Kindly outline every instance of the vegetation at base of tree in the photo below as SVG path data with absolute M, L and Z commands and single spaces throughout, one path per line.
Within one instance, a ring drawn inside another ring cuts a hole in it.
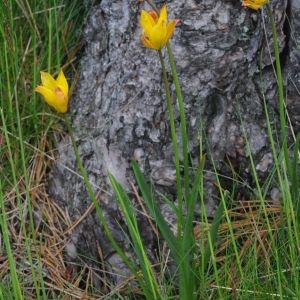
M 144 248 L 137 220 L 137 213 L 123 187 L 110 175 L 111 183 L 128 228 L 128 237 L 137 256 L 132 260 L 119 250 L 132 271 L 132 277 L 126 278 L 121 286 L 114 287 L 105 276 L 101 279 L 104 286 L 100 291 L 93 286 L 94 269 L 85 265 L 75 265 L 65 261 L 64 250 L 68 240 L 68 233 L 74 225 L 63 210 L 47 195 L 44 183 L 49 168 L 55 157 L 54 135 L 65 135 L 64 119 L 54 113 L 33 90 L 40 82 L 40 71 L 46 71 L 56 76 L 62 67 L 71 85 L 71 94 L 78 77 L 78 60 L 82 45 L 81 36 L 86 14 L 82 1 L 58 0 L 43 1 L 31 0 L 5 0 L 0 3 L 1 30 L 0 57 L 0 262 L 0 299 L 115 299 L 225 299 L 298 299 L 300 295 L 299 214 L 300 193 L 298 168 L 300 136 L 294 136 L 293 144 L 288 144 L 287 137 L 293 131 L 288 125 L 284 101 L 284 89 L 277 43 L 274 43 L 276 60 L 275 67 L 278 80 L 280 124 L 280 132 L 277 133 L 265 99 L 264 105 L 270 143 L 274 161 L 274 166 L 265 182 L 260 183 L 246 132 L 244 136 L 249 155 L 249 163 L 255 185 L 249 188 L 250 199 L 236 201 L 235 183 L 230 191 L 222 187 L 222 176 L 215 167 L 216 185 L 219 191 L 220 203 L 213 220 L 208 219 L 204 203 L 204 161 L 209 160 L 214 167 L 212 155 L 202 153 L 205 134 L 201 131 L 199 148 L 200 166 L 193 166 L 192 173 L 185 154 L 183 178 L 177 181 L 182 197 L 187 213 L 173 204 L 172 208 L 179 219 L 179 233 L 172 231 L 158 208 L 152 186 L 144 176 L 136 163 L 131 164 L 138 183 L 134 194 L 138 201 L 144 201 L 145 207 L 141 208 L 161 245 L 158 254 L 159 264 L 154 266 Z M 276 181 L 280 195 L 279 202 L 267 199 L 270 185 Z M 201 217 L 195 220 L 193 214 L 197 201 L 201 208 Z M 232 169 L 232 182 L 243 183 L 243 179 Z M 175 272 L 170 273 L 167 266 L 172 262 L 176 267 Z M 96 208 L 102 223 L 101 207 Z M 273 22 L 273 34 L 276 42 L 276 31 Z M 80 174 L 87 179 L 82 169 Z M 240 115 L 241 125 L 245 121 Z

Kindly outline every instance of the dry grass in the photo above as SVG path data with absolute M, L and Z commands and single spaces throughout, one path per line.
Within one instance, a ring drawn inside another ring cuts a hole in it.
M 26 299 L 34 299 L 34 291 L 29 261 L 27 259 L 24 231 L 22 230 L 21 219 L 23 219 L 27 228 L 27 237 L 29 240 L 30 249 L 36 273 L 42 275 L 47 292 L 49 292 L 49 299 L 53 298 L 56 293 L 62 296 L 62 299 L 94 299 L 99 298 L 99 295 L 94 295 L 86 290 L 92 285 L 91 281 L 93 270 L 86 266 L 79 267 L 74 264 L 66 260 L 63 254 L 65 248 L 68 243 L 70 234 L 93 209 L 91 205 L 79 220 L 71 221 L 67 212 L 56 204 L 49 196 L 45 189 L 45 180 L 47 170 L 54 158 L 52 152 L 48 153 L 49 145 L 48 141 L 42 137 L 38 148 L 35 152 L 28 170 L 30 181 L 29 191 L 34 219 L 34 233 L 30 232 L 28 208 L 25 183 L 23 177 L 18 180 L 18 186 L 6 193 L 4 198 L 6 210 L 10 241 L 13 251 L 14 260 L 16 261 L 19 278 L 22 278 L 23 291 Z M 2 254 L 0 258 L 0 281 L 5 282 L 9 272 L 9 264 L 7 256 L 4 249 L 0 249 Z M 17 195 L 20 195 L 21 205 L 18 205 L 18 199 Z M 85 278 L 85 288 L 82 287 L 83 278 Z
M 240 250 L 239 255 L 241 260 L 249 258 L 245 253 L 254 245 L 256 245 L 256 252 L 257 256 L 268 257 L 269 250 L 272 248 L 269 237 L 270 231 L 267 225 L 266 218 L 267 218 L 273 234 L 276 236 L 278 227 L 280 229 L 280 224 L 284 221 L 281 214 L 281 209 L 279 204 L 271 200 L 265 201 L 266 211 L 262 210 L 261 201 L 259 200 L 243 200 L 236 203 L 232 209 L 228 211 L 230 219 L 230 225 L 227 221 L 221 224 L 219 230 L 219 237 L 218 247 L 216 251 L 216 258 L 219 263 L 222 263 L 226 257 L 226 250 L 232 246 L 232 239 L 230 235 L 230 229 L 231 227 L 234 233 L 234 238 L 238 245 Z M 194 227 L 194 233 L 196 240 L 200 239 L 202 235 L 206 236 L 209 228 L 205 224 L 199 223 Z
M 58 295 L 63 299 L 98 299 L 105 294 L 107 299 L 116 294 L 128 292 L 128 286 L 135 280 L 134 276 L 125 279 L 123 283 L 111 289 L 108 277 L 104 276 L 100 279 L 104 289 L 97 294 L 93 288 L 93 276 L 100 276 L 91 267 L 84 264 L 78 265 L 68 260 L 64 254 L 64 250 L 69 241 L 70 234 L 94 209 L 93 205 L 89 206 L 85 213 L 78 220 L 71 220 L 65 210 L 57 205 L 48 195 L 45 188 L 45 182 L 48 170 L 55 158 L 50 144 L 45 138 L 41 138 L 38 148 L 35 152 L 28 169 L 29 181 L 29 190 L 34 220 L 34 233 L 29 231 L 29 218 L 25 183 L 23 178 L 19 179 L 18 186 L 5 193 L 5 203 L 10 240 L 19 275 L 22 280 L 23 291 L 26 299 L 34 299 L 35 290 L 31 276 L 31 268 L 27 256 L 24 233 L 21 224 L 21 217 L 25 221 L 31 252 L 36 273 L 41 274 L 49 299 L 53 299 Z M 262 210 L 260 201 L 239 201 L 229 212 L 231 224 L 224 223 L 220 226 L 219 233 L 220 238 L 216 253 L 218 263 L 222 264 L 226 257 L 226 249 L 231 246 L 232 240 L 229 234 L 229 225 L 233 229 L 235 238 L 240 247 L 240 256 L 241 260 L 250 247 L 256 246 L 257 255 L 266 258 L 271 247 L 268 236 L 269 232 L 266 227 L 265 216 Z M 274 236 L 281 221 L 279 204 L 270 201 L 266 201 L 268 219 L 274 231 Z M 2 254 L 0 258 L 0 281 L 5 282 L 9 272 L 9 262 L 4 249 L 0 249 Z M 202 224 L 197 224 L 194 229 L 196 240 L 209 229 Z M 142 200 L 138 198 L 143 214 L 148 216 L 149 224 L 157 235 L 157 229 L 152 220 L 148 215 L 142 204 Z M 21 200 L 21 206 L 18 205 L 18 192 Z M 140 290 L 133 291 L 131 285 L 131 291 L 140 295 Z M 99 247 L 98 251 L 100 258 L 102 252 Z M 104 268 L 101 273 L 106 274 Z M 138 196 L 136 189 L 134 193 Z

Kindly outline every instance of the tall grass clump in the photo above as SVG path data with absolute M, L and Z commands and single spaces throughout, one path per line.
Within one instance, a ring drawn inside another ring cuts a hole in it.
M 40 165 L 36 166 L 37 157 L 51 157 L 45 153 L 51 144 L 51 125 L 55 122 L 56 118 L 36 96 L 32 89 L 37 85 L 40 70 L 58 71 L 61 66 L 68 68 L 70 76 L 76 76 L 74 64 L 80 45 L 80 29 L 84 19 L 84 10 L 81 1 L 73 1 L 53 0 L 47 1 L 25 0 L 14 1 L 10 0 L 3 0 L 0 4 L 0 36 L 1 40 L 0 47 L 0 159 L 1 163 L 0 190 L 0 200 L 1 204 L 0 223 L 4 244 L 1 243 L 1 253 L 7 257 L 9 268 L 3 267 L 1 274 L 1 299 L 21 299 L 25 298 L 48 299 L 44 281 L 45 275 L 42 269 L 41 238 L 37 231 L 35 220 L 36 201 L 39 188 L 42 184 L 39 172 L 47 167 L 46 161 L 39 160 Z M 12 298 L 7 298 L 8 293 L 14 294 Z M 41 144 L 47 146 L 41 148 Z
M 234 236 L 227 248 L 230 252 L 226 252 L 225 262 L 220 269 L 223 274 L 232 274 L 222 278 L 221 285 L 213 285 L 217 289 L 223 289 L 228 295 L 233 294 L 240 299 L 249 299 L 249 297 L 257 297 L 261 299 L 298 299 L 300 286 L 299 275 L 299 252 L 300 248 L 299 239 L 299 202 L 300 198 L 299 179 L 299 135 L 294 134 L 293 129 L 288 121 L 288 113 L 285 102 L 284 80 L 282 75 L 276 27 L 270 4 L 266 4 L 266 17 L 271 24 L 273 41 L 273 58 L 270 52 L 270 57 L 274 62 L 274 75 L 277 81 L 278 95 L 279 127 L 271 117 L 267 103 L 267 99 L 263 99 L 269 141 L 274 163 L 273 167 L 266 180 L 262 182 L 257 171 L 246 131 L 243 118 L 240 114 L 241 123 L 244 133 L 251 171 L 255 184 L 253 188 L 253 200 L 247 201 L 233 205 L 230 212 L 231 218 L 226 220 L 226 224 L 221 225 L 221 232 L 223 227 L 234 230 Z M 274 185 L 279 192 L 278 200 L 269 200 L 270 190 Z M 230 257 L 233 251 L 237 254 L 234 263 Z M 235 242 L 238 247 L 237 252 L 233 246 Z M 226 281 L 229 277 L 233 277 L 234 281 Z M 241 269 L 244 275 L 241 277 Z
M 72 273 L 63 261 L 62 252 L 67 242 L 67 234 L 74 226 L 60 208 L 49 200 L 43 187 L 43 180 L 52 154 L 53 146 L 51 142 L 52 130 L 61 130 L 60 123 L 66 125 L 74 150 L 76 161 L 96 213 L 111 244 L 132 273 L 133 283 L 126 285 L 127 298 L 170 299 L 300 299 L 299 223 L 300 219 L 299 157 L 300 135 L 295 135 L 289 127 L 278 45 L 276 27 L 270 6 L 265 0 L 244 0 L 243 5 L 253 9 L 267 9 L 267 16 L 272 26 L 274 49 L 275 73 L 278 89 L 279 126 L 275 127 L 265 98 L 264 105 L 269 140 L 274 162 L 274 166 L 266 180 L 262 183 L 257 171 L 242 116 L 240 115 L 254 186 L 247 186 L 252 197 L 241 200 L 236 199 L 235 185 L 246 184 L 232 168 L 232 191 L 223 188 L 223 176 L 218 173 L 217 166 L 205 141 L 205 133 L 199 130 L 199 165 L 195 166 L 190 164 L 186 119 L 176 62 L 169 42 L 178 20 L 168 20 L 166 5 L 159 10 L 151 0 L 147 1 L 154 11 L 141 11 L 142 41 L 147 48 L 147 55 L 156 55 L 160 62 L 164 88 L 162 98 L 166 98 L 176 174 L 176 203 L 159 193 L 142 172 L 137 162 L 131 162 L 136 181 L 131 194 L 109 173 L 115 198 L 123 215 L 127 227 L 124 231 L 131 244 L 135 257 L 130 257 L 114 239 L 88 177 L 77 148 L 70 120 L 67 115 L 54 115 L 39 99 L 33 89 L 38 84 L 40 71 L 58 75 L 62 68 L 70 80 L 76 84 L 76 55 L 80 49 L 80 29 L 84 19 L 84 12 L 81 1 L 51 0 L 46 2 L 34 0 L 3 0 L 0 4 L 1 29 L 0 62 L 0 138 L 1 153 L 0 199 L 1 259 L 4 252 L 5 262 L 0 273 L 0 299 L 59 299 L 64 297 L 87 299 L 99 299 L 92 286 L 92 280 L 84 282 L 81 278 L 91 278 L 92 271 L 85 268 L 77 274 Z M 154 265 L 143 242 L 139 220 L 140 214 L 132 200 L 137 200 L 157 237 L 159 245 L 158 263 Z M 220 200 L 213 219 L 209 218 L 205 204 L 205 168 L 207 160 L 211 166 Z M 163 200 L 168 204 L 176 218 L 176 228 L 171 228 L 161 211 L 160 204 Z M 271 188 L 274 184 L 281 194 L 278 202 L 267 199 Z M 172 103 L 170 86 L 173 82 L 176 94 L 176 105 Z M 175 109 L 179 111 L 179 134 L 176 128 Z M 118 298 L 119 293 L 115 290 L 105 298 Z M 201 208 L 199 218 L 195 219 L 196 204 Z M 58 218 L 61 226 L 67 229 L 60 232 L 56 227 Z M 53 90 L 61 95 L 58 82 Z M 171 82 L 166 70 L 169 66 L 171 73 Z

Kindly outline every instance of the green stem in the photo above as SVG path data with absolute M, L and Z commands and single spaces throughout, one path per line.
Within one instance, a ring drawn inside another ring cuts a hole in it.
M 180 118 L 180 123 L 182 139 L 182 146 L 184 165 L 184 178 L 185 196 L 185 200 L 188 201 L 189 197 L 189 183 L 188 160 L 189 162 L 188 155 L 188 143 L 186 125 L 186 121 L 182 94 L 176 69 L 174 58 L 169 42 L 167 44 L 167 51 L 171 69 L 172 74 L 174 82 L 177 98 L 179 108 Z M 151 0 L 147 0 L 147 3 L 155 10 L 158 15 L 159 11 L 156 6 Z
M 88 177 L 87 173 L 84 167 L 78 151 L 73 132 L 72 127 L 68 118 L 66 115 L 63 115 L 65 122 L 66 123 L 73 147 L 76 160 L 78 166 L 86 186 L 89 196 L 93 203 L 95 207 L 98 216 L 101 222 L 105 232 L 108 238 L 116 252 L 117 252 L 133 273 L 137 276 L 138 276 L 137 272 L 134 267 L 132 263 L 130 262 L 128 258 L 122 250 L 118 245 L 113 237 L 105 219 L 102 209 L 101 209 Z
M 185 199 L 188 203 L 189 195 L 189 166 L 188 161 L 189 163 L 188 150 L 188 142 L 187 135 L 186 122 L 184 106 L 182 94 L 176 69 L 176 64 L 175 66 L 174 58 L 169 42 L 167 44 L 167 51 L 169 59 L 172 74 L 174 82 L 177 98 L 179 108 L 180 118 L 180 122 L 182 141 L 183 160 L 184 164 L 184 179 L 185 195 Z
M 290 170 L 289 165 L 289 159 L 287 141 L 286 120 L 285 109 L 284 90 L 283 85 L 283 81 L 281 67 L 279 52 L 278 40 L 277 33 L 276 25 L 272 12 L 270 4 L 267 4 L 267 9 L 269 18 L 270 18 L 272 30 L 274 49 L 276 69 L 277 81 L 279 97 L 279 111 L 280 119 L 281 135 L 283 146 L 284 155 L 286 164 L 287 164 L 288 170 Z
M 169 111 L 170 123 L 171 135 L 173 143 L 174 152 L 175 160 L 176 174 L 176 178 L 178 198 L 178 211 L 177 215 L 178 219 L 178 241 L 181 241 L 182 238 L 181 235 L 183 219 L 182 212 L 182 191 L 180 173 L 179 151 L 178 146 L 176 133 L 174 113 L 171 97 L 170 90 L 169 82 L 167 76 L 165 65 L 161 50 L 158 51 L 158 52 L 162 69 L 163 79 L 165 88 L 168 110 Z M 181 242 L 178 243 L 181 244 Z

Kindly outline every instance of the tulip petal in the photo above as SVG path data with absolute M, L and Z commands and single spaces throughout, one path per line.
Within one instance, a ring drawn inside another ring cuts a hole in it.
M 61 88 L 61 86 L 57 86 L 56 91 L 55 89 L 56 99 L 56 110 L 59 112 L 64 113 L 66 112 L 68 107 L 68 103 L 69 99 L 68 98 L 64 93 Z
M 164 4 L 161 9 L 158 21 L 157 21 L 158 23 L 162 21 L 165 21 L 163 22 L 167 23 L 167 11 L 166 4 Z
M 155 25 L 152 30 L 150 34 L 149 39 L 152 45 L 158 50 L 164 47 L 165 45 L 165 39 L 167 32 L 167 28 L 166 24 L 162 19 L 162 21 Z
M 141 26 L 144 31 L 146 35 L 150 35 L 152 29 L 155 24 L 155 22 L 152 16 L 147 12 L 143 10 L 141 12 L 141 16 L 140 20 Z
M 267 0 L 243 0 L 242 5 L 246 7 L 253 8 L 251 9 L 257 10 L 267 3 L 269 1 Z
M 61 71 L 60 69 L 60 72 L 56 80 L 56 84 L 60 87 L 65 96 L 68 97 L 69 87 L 68 88 L 68 83 L 65 76 L 62 69 Z
M 165 38 L 165 42 L 164 43 L 166 44 L 172 35 L 174 31 L 174 29 L 176 25 L 179 21 L 179 20 L 172 19 L 172 21 L 171 19 L 167 26 L 167 33 Z
M 56 80 L 47 72 L 39 72 L 41 73 L 41 77 L 42 85 L 47 88 L 53 91 L 55 90 L 56 84 Z
M 54 91 L 43 86 L 37 86 L 35 89 L 35 91 L 39 93 L 43 96 L 45 100 L 48 104 L 56 109 L 57 97 Z
M 65 97 L 62 91 L 58 92 L 57 91 L 55 92 L 43 86 L 37 86 L 35 89 L 35 91 L 41 94 L 44 98 L 48 105 L 52 107 L 58 112 L 63 113 L 67 112 L 68 100 L 69 99 Z M 58 89 L 57 87 L 56 90 Z
M 157 13 L 153 10 L 148 12 L 151 17 L 153 18 L 155 24 L 156 22 L 157 24 L 158 17 Z
M 145 47 L 150 48 L 155 50 L 159 50 L 157 49 L 155 49 L 155 48 L 151 43 L 149 39 L 144 35 L 142 35 L 142 39 L 141 37 L 142 42 Z

